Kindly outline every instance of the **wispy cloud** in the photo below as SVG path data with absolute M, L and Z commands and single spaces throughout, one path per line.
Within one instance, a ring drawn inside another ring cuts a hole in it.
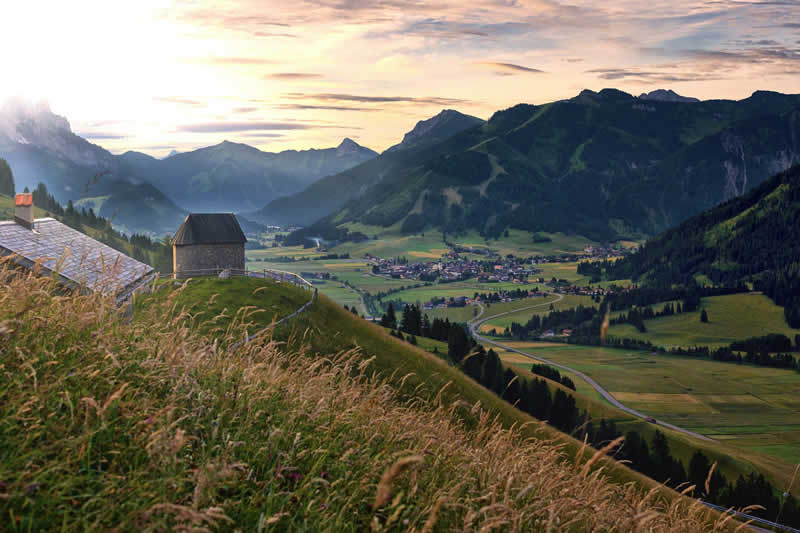
M 585 73 L 596 74 L 598 78 L 606 80 L 626 80 L 649 84 L 656 83 L 693 82 L 719 79 L 717 75 L 706 73 L 693 73 L 690 75 L 665 71 L 652 71 L 636 69 L 610 68 L 605 69 L 595 69 L 587 70 Z
M 359 129 L 346 126 L 311 123 L 287 122 L 231 122 L 222 121 L 218 122 L 210 122 L 189 124 L 185 124 L 178 127 L 178 131 L 192 133 L 214 133 L 237 132 L 258 131 L 262 132 L 290 130 L 306 130 L 318 128 L 344 128 Z
M 524 66 L 512 63 L 502 62 L 480 62 L 478 64 L 502 70 L 511 71 L 518 73 L 545 73 L 545 71 L 538 69 Z
M 239 137 L 252 138 L 277 138 L 284 137 L 286 134 L 272 133 L 243 133 L 239 135 Z
M 109 132 L 86 132 L 84 133 L 77 133 L 79 136 L 89 140 L 117 140 L 129 138 L 127 135 Z
M 319 101 L 344 102 L 379 103 L 404 103 L 448 106 L 468 103 L 468 100 L 456 98 L 436 97 L 389 96 L 376 96 L 360 95 L 341 93 L 315 93 L 311 94 L 301 93 L 288 93 L 286 96 L 293 99 L 311 99 Z
M 234 114 L 235 113 L 244 114 L 255 112 L 259 110 L 261 108 L 255 107 L 238 107 L 233 109 Z
M 222 65 L 260 65 L 275 64 L 273 60 L 261 57 L 253 57 L 241 56 L 237 57 L 233 56 L 227 57 L 209 56 L 207 57 L 194 57 L 186 58 L 184 62 L 195 64 Z
M 157 96 L 152 98 L 154 101 L 176 105 L 181 105 L 199 107 L 204 107 L 207 105 L 206 102 L 201 101 L 184 97 L 168 96 Z
M 274 73 L 263 76 L 268 79 L 298 80 L 307 79 L 321 78 L 323 76 L 321 74 L 311 73 L 287 72 L 281 73 Z
M 371 112 L 383 111 L 383 108 L 373 107 L 363 107 L 345 106 L 323 105 L 301 104 L 280 104 L 275 107 L 280 109 L 293 110 L 317 110 L 340 111 Z

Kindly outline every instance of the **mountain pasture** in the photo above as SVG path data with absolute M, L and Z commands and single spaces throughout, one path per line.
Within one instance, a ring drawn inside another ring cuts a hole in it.
M 728 345 L 734 341 L 764 335 L 770 333 L 781 333 L 793 340 L 796 334 L 800 334 L 800 330 L 790 328 L 786 322 L 783 309 L 775 304 L 767 297 L 759 293 L 746 293 L 702 298 L 701 307 L 706 310 L 709 318 L 707 324 L 700 321 L 701 310 L 664 317 L 660 317 L 645 321 L 647 332 L 639 332 L 632 324 L 621 324 L 613 326 L 608 330 L 611 336 L 644 340 L 665 348 L 699 346 L 719 347 Z

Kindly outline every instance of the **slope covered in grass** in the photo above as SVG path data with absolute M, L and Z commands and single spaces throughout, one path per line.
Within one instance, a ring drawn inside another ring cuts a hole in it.
M 416 347 L 390 336 L 383 328 L 356 317 L 326 297 L 321 295 L 309 311 L 282 325 L 274 333 L 274 338 L 287 342 L 295 350 L 305 350 L 321 358 L 338 351 L 359 350 L 363 359 L 370 359 L 370 370 L 393 376 L 392 382 L 407 399 L 423 397 L 433 401 L 439 396 L 448 402 L 465 402 L 471 406 L 477 402 L 494 412 L 504 427 L 523 426 L 524 435 L 558 440 L 569 454 L 575 454 L 581 443 L 525 414 L 475 382 L 446 361 L 445 350 L 440 348 L 441 356 L 429 354 L 424 346 Z M 708 442 L 683 435 L 634 417 L 590 396 L 565 390 L 574 395 L 578 408 L 588 413 L 596 423 L 598 419 L 614 420 L 622 432 L 633 430 L 651 442 L 657 428 L 664 432 L 674 455 L 687 466 L 695 450 L 700 450 L 712 461 L 717 461 L 717 469 L 731 480 L 754 471 L 761 472 L 778 487 L 790 486 L 793 467 L 782 460 L 736 447 L 722 441 Z M 159 292 L 155 298 L 179 302 L 177 310 L 185 310 L 194 317 L 198 312 L 209 318 L 216 312 L 220 316 L 215 325 L 223 335 L 235 315 L 231 307 L 213 295 L 225 292 L 232 282 L 244 284 L 232 301 L 248 314 L 250 333 L 270 323 L 276 313 L 262 313 L 258 309 L 269 308 L 274 300 L 292 292 L 298 295 L 294 305 L 300 306 L 308 294 L 285 286 L 268 295 L 261 288 L 264 281 L 253 279 L 223 280 L 207 279 L 193 281 L 171 295 L 167 292 Z M 609 462 L 607 474 L 618 482 L 634 481 L 647 488 L 657 486 L 653 481 L 614 462 Z M 283 309 L 277 318 L 288 315 L 292 310 L 290 305 Z M 140 304 L 148 306 L 149 296 L 139 300 Z M 550 382 L 551 393 L 561 385 Z M 248 286 L 254 291 L 248 295 L 244 286 Z M 724 363 L 719 363 L 722 371 L 729 367 Z M 460 413 L 469 418 L 466 409 Z M 497 304 L 494 309 L 509 304 Z
M 800 329 L 791 328 L 786 322 L 784 311 L 766 296 L 759 293 L 744 293 L 738 294 L 708 297 L 702 299 L 702 308 L 707 311 L 708 322 L 700 322 L 701 310 L 656 318 L 645 321 L 647 332 L 640 332 L 633 325 L 625 323 L 612 326 L 609 330 L 609 335 L 624 338 L 640 339 L 666 348 L 700 346 L 718 347 L 727 346 L 733 342 L 770 333 L 781 333 L 792 339 L 800 333 Z
M 174 303 L 176 294 L 140 310 L 131 324 L 98 296 L 61 295 L 47 280 L 1 272 L 0 277 L 0 510 L 7 531 L 109 529 L 316 530 L 478 530 L 489 526 L 515 530 L 632 530 L 641 525 L 655 531 L 697 531 L 715 528 L 704 508 L 681 498 L 664 498 L 668 491 L 644 492 L 640 485 L 609 483 L 606 470 L 572 459 L 566 448 L 546 439 L 525 439 L 520 428 L 508 429 L 487 406 L 447 401 L 445 394 L 408 396 L 356 351 L 329 353 L 328 357 L 311 356 L 311 347 L 296 349 L 303 337 L 285 344 L 267 338 L 226 354 L 225 347 L 242 333 L 244 312 L 232 315 L 229 334 L 211 339 L 196 332 L 198 325 Z

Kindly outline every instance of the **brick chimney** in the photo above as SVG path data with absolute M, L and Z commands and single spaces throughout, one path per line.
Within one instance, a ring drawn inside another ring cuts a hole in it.
M 15 195 L 15 222 L 29 229 L 33 229 L 34 216 L 33 197 L 32 193 L 24 193 Z

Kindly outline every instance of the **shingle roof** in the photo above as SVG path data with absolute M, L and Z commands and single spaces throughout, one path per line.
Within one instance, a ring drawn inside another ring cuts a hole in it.
M 172 242 L 175 245 L 214 244 L 244 244 L 247 240 L 235 216 L 229 213 L 219 213 L 215 214 L 191 214 L 187 216 L 183 224 L 177 232 Z
M 153 268 L 130 257 L 52 218 L 35 219 L 33 231 L 12 221 L 0 221 L 0 256 L 10 256 L 16 263 L 30 269 L 38 262 L 45 271 L 50 272 L 57 271 L 62 281 L 68 284 L 84 285 L 92 290 L 115 294 L 139 282 L 145 277 L 153 273 Z

